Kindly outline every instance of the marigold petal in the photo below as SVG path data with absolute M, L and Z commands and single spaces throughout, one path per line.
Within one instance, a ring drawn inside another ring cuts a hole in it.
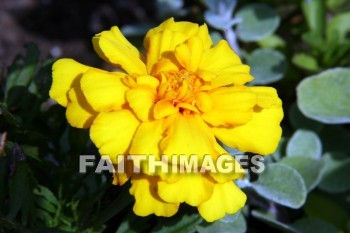
M 255 86 L 257 87 L 250 87 L 250 91 L 251 90 L 257 94 L 257 105 L 261 107 L 262 108 L 269 108 L 277 104 L 278 106 L 278 100 L 279 102 L 277 91 L 275 88 L 269 87 L 259 86 Z
M 282 104 L 280 99 L 276 98 L 274 105 L 266 109 L 256 106 L 253 111 L 252 118 L 249 122 L 243 125 L 235 127 L 228 128 L 222 127 L 214 127 L 213 131 L 216 137 L 225 144 L 231 147 L 236 148 L 241 151 L 246 152 L 251 152 L 263 155 L 267 155 L 273 153 L 276 149 L 282 133 L 280 123 L 283 117 L 283 113 Z
M 217 151 L 221 152 L 220 153 L 220 155 L 215 161 L 215 165 L 216 169 L 215 172 L 213 172 L 209 171 L 210 176 L 217 182 L 219 183 L 223 183 L 245 177 L 245 172 L 244 170 L 237 160 L 233 159 L 235 158 L 227 152 L 218 144 L 216 145 Z
M 140 123 L 138 119 L 132 114 L 132 112 L 126 109 L 122 109 L 115 112 L 102 112 L 97 116 L 92 125 L 90 131 L 90 135 L 91 139 L 98 148 L 101 155 L 109 155 L 111 159 L 114 164 L 117 164 L 116 157 L 118 155 L 126 154 L 130 146 L 132 140 L 137 128 Z
M 134 88 L 127 91 L 126 96 L 128 102 L 130 106 L 138 118 L 142 121 L 147 121 L 151 119 L 153 115 L 153 108 L 156 94 L 154 89 L 150 88 L 149 86 L 143 85 L 144 86 L 139 86 Z
M 120 67 L 124 70 L 129 74 L 137 74 L 141 75 L 143 74 L 147 74 L 146 66 L 142 60 L 142 54 L 125 38 L 121 32 L 118 27 L 114 26 L 110 30 L 101 32 L 93 37 L 93 47 L 100 57 L 114 65 Z
M 130 194 L 134 196 L 136 201 L 134 205 L 133 210 L 136 215 L 142 216 L 146 216 L 152 214 L 159 216 L 169 217 L 173 215 L 178 211 L 179 203 L 167 203 L 161 200 L 157 192 L 157 183 L 159 179 L 158 177 L 149 176 L 145 175 L 139 175 L 133 177 L 131 181 L 132 185 L 130 189 Z
M 152 74 L 153 67 L 160 59 L 162 56 L 167 57 L 169 54 L 169 52 L 173 52 L 175 50 L 176 46 L 182 43 L 188 39 L 192 37 L 198 32 L 199 26 L 196 24 L 188 22 L 174 22 L 173 17 L 160 25 L 159 26 L 148 31 L 145 38 L 144 43 L 147 53 L 147 70 Z
M 198 173 L 192 173 L 194 174 L 186 173 L 188 174 L 177 175 L 182 177 L 176 181 L 172 183 L 168 183 L 165 181 L 158 181 L 158 193 L 161 198 L 165 201 L 171 203 L 180 203 L 184 202 L 192 206 L 197 206 L 201 203 L 209 199 L 212 194 L 214 186 L 214 183 L 208 179 L 205 175 Z M 181 190 L 181 192 L 178 191 Z
M 239 57 L 231 48 L 225 40 L 221 40 L 218 44 L 204 52 L 202 60 L 199 66 L 199 70 L 207 70 L 214 73 L 217 73 L 224 69 L 232 66 L 241 64 L 241 61 Z
M 151 88 L 155 89 L 159 86 L 160 82 L 158 79 L 152 76 L 148 75 L 142 75 L 137 77 L 136 82 L 138 85 L 142 85 L 149 86 Z
M 225 87 L 219 88 L 214 90 L 209 94 L 213 103 L 212 106 L 213 106 L 211 110 L 202 114 L 202 117 L 205 121 L 214 126 L 228 126 L 245 124 L 251 119 L 252 115 L 253 108 L 256 103 L 256 94 L 246 87 L 242 86 L 235 86 L 231 87 Z
M 82 92 L 79 88 L 73 88 L 68 91 L 69 100 L 67 106 L 66 113 L 66 117 L 70 125 L 74 127 L 81 128 L 89 128 L 94 120 L 98 113 L 94 111 L 87 101 L 86 100 Z
M 80 85 L 79 83 L 83 73 L 85 73 L 88 69 L 92 69 L 92 67 L 86 66 L 75 61 L 72 59 L 63 58 L 65 59 L 60 59 L 53 64 L 52 71 L 53 71 L 52 76 L 53 76 L 52 85 L 49 93 L 50 97 L 58 102 L 62 106 L 66 107 L 68 102 L 68 92 L 71 88 L 75 87 L 79 87 Z
M 195 96 L 196 100 L 196 105 L 201 112 L 206 112 L 210 111 L 213 107 L 213 102 L 209 94 L 205 92 L 199 92 L 198 94 L 197 92 Z
M 161 100 L 156 103 L 153 110 L 155 120 L 156 119 L 160 119 L 176 113 L 180 110 L 179 109 L 174 107 L 171 101 L 169 100 L 163 99 L 165 100 Z
M 166 118 L 164 124 L 164 137 L 160 144 L 160 147 L 164 155 L 177 155 L 175 156 L 184 155 L 189 156 L 193 155 L 197 155 L 200 161 L 205 155 L 209 155 L 214 158 L 219 154 L 214 148 L 216 141 L 210 129 L 203 121 L 198 114 L 192 115 L 184 115 L 180 113 L 177 113 Z
M 204 49 L 202 40 L 198 37 L 197 36 L 192 38 L 191 38 L 184 43 L 181 44 L 176 47 L 175 51 L 175 55 L 178 61 L 186 70 L 191 71 L 193 72 L 197 70 L 200 62 L 201 62 L 203 51 Z
M 99 112 L 106 111 L 111 111 L 120 109 L 126 102 L 125 97 L 125 93 L 129 88 L 123 84 L 122 80 L 125 76 L 125 74 L 117 72 L 113 73 L 97 70 L 88 70 L 83 76 L 80 82 L 82 90 L 87 100 L 94 110 Z
M 161 153 L 159 144 L 161 140 L 163 137 L 163 125 L 164 119 L 158 119 L 160 120 L 156 120 L 147 122 L 142 122 L 137 130 L 132 142 L 131 147 L 129 153 L 133 155 L 139 154 L 146 155 L 154 155 L 158 157 Z
M 243 207 L 245 203 L 247 198 L 244 192 L 243 192 L 231 181 L 226 183 L 220 184 L 215 184 L 213 193 L 209 200 L 202 203 L 198 206 L 198 210 L 201 216 L 208 222 L 212 222 L 219 219 L 223 218 L 227 214 L 234 214 Z
M 206 24 L 204 24 L 200 26 L 197 34 L 198 37 L 201 38 L 202 42 L 203 42 L 203 46 L 204 50 L 208 49 L 213 45 L 212 40 L 209 33 L 208 28 Z

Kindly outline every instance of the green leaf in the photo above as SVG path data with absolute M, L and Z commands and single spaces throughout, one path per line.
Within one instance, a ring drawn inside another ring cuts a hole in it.
M 166 219 L 162 218 L 162 221 L 151 231 L 154 233 L 184 233 L 195 232 L 196 228 L 196 224 L 197 226 L 202 220 L 198 214 L 185 214 L 178 218 L 174 217 L 170 218 L 166 218 Z
M 145 217 L 136 216 L 135 214 L 131 213 L 128 215 L 127 215 L 125 219 L 124 219 L 116 232 L 117 233 L 131 233 L 146 232 L 144 231 L 152 225 L 149 223 L 150 217 L 151 216 Z
M 347 223 L 349 218 L 349 216 L 344 207 L 335 202 L 334 198 L 324 194 L 313 192 L 308 195 L 308 199 L 303 208 L 305 212 L 308 217 L 317 218 L 330 223 L 335 226 L 339 229 L 346 230 Z
M 292 59 L 292 63 L 300 68 L 310 71 L 315 71 L 313 72 L 320 70 L 317 59 L 310 55 L 305 53 L 298 53 L 294 55 Z
M 300 112 L 296 103 L 293 103 L 290 108 L 288 114 L 289 120 L 294 129 L 306 129 L 311 130 L 315 132 L 320 132 L 323 127 L 323 124 L 319 122 L 306 117 Z
M 281 231 L 281 232 L 290 233 L 300 233 L 290 226 L 277 220 L 276 220 L 274 216 L 270 216 L 269 214 L 263 213 L 259 211 L 253 210 L 252 212 L 252 216 L 257 219 Z
M 195 227 L 199 233 L 213 233 L 211 232 L 220 233 L 225 233 L 229 232 L 234 233 L 243 233 L 247 231 L 247 225 L 245 219 L 241 213 L 240 212 L 236 214 L 235 213 L 235 217 L 234 221 L 226 219 L 232 217 L 228 215 L 227 214 L 225 218 L 218 220 L 212 223 L 204 223 Z
M 307 1 L 302 1 L 302 9 L 307 22 L 309 27 L 311 31 L 319 36 L 322 36 L 325 28 L 326 22 L 326 12 L 325 1 L 323 0 L 309 0 Z
M 306 130 L 297 130 L 289 141 L 287 147 L 286 153 L 288 157 L 295 156 L 300 156 L 318 159 L 321 157 L 322 151 L 322 145 L 320 140 L 318 136 L 314 132 Z
M 326 4 L 329 10 L 336 12 L 342 12 L 349 11 L 350 9 L 350 2 L 347 0 L 326 0 Z
M 318 219 L 312 218 L 305 218 L 300 220 L 299 220 L 294 223 L 293 226 L 295 228 L 301 233 L 316 233 L 314 232 L 321 233 L 337 233 L 338 231 L 335 227 L 328 223 Z
M 27 87 L 32 79 L 35 72 L 35 69 L 37 65 L 39 57 L 39 50 L 37 46 L 33 44 L 28 44 L 26 50 L 27 48 L 26 54 L 24 57 L 20 56 L 17 56 L 14 62 L 10 68 L 9 69 L 9 73 L 6 79 L 5 98 L 6 99 L 8 98 L 8 94 L 11 88 L 15 87 L 16 86 L 20 86 Z
M 235 16 L 236 18 L 240 18 L 242 21 L 237 27 L 236 31 L 239 39 L 248 42 L 257 41 L 261 39 L 266 36 L 273 34 L 278 27 L 280 23 L 280 18 L 274 10 L 268 6 L 264 4 L 255 3 L 251 4 L 245 6 L 238 11 Z
M 350 190 L 350 172 L 349 174 L 350 168 L 350 158 L 345 157 L 340 154 L 332 153 L 328 153 L 323 156 L 325 166 L 322 179 L 320 183 L 319 188 L 328 192 L 333 193 L 337 193 L 344 192 Z
M 350 110 L 349 106 L 350 92 L 350 69 L 346 68 L 334 68 L 323 72 L 317 75 L 306 78 L 297 86 L 297 98 L 298 106 L 302 113 L 306 116 L 324 123 L 333 124 L 346 123 L 350 123 Z
M 298 209 L 304 204 L 306 199 L 307 191 L 304 181 L 301 175 L 294 169 L 284 164 L 274 163 L 267 166 L 265 171 L 261 173 L 257 181 L 252 184 L 252 186 L 257 193 L 263 197 L 267 199 L 282 205 L 292 208 Z
M 263 48 L 274 48 L 285 47 L 285 41 L 280 37 L 277 35 L 274 34 L 264 37 L 258 41 L 258 44 Z
M 283 78 L 285 72 L 287 68 L 287 63 L 286 59 L 284 55 L 278 51 L 273 49 L 255 49 L 250 55 L 247 60 L 247 62 L 251 67 L 251 73 L 255 79 L 250 84 L 267 84 L 271 83 L 276 82 Z
M 216 45 L 219 41 L 223 39 L 223 36 L 218 32 L 212 32 L 211 31 L 210 36 L 214 45 Z
M 324 164 L 322 160 L 318 160 L 307 157 L 296 156 L 292 157 L 287 157 L 283 158 L 280 162 L 285 164 L 293 168 L 298 171 L 303 178 L 307 189 L 309 191 L 316 187 L 320 181 L 322 176 L 322 171 Z
M 328 25 L 327 26 L 327 38 L 331 41 L 335 41 L 340 44 L 349 41 L 350 25 L 349 23 L 350 19 L 350 12 L 345 12 L 345 13 L 337 15 L 329 21 Z

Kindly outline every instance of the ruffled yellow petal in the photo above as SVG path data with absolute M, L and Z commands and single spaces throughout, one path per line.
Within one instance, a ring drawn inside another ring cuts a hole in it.
M 208 222 L 212 222 L 219 219 L 224 217 L 226 213 L 227 214 L 233 214 L 243 207 L 246 201 L 246 195 L 232 182 L 228 182 L 223 184 L 215 184 L 213 193 L 210 199 L 200 204 L 198 208 L 200 215 Z
M 218 87 L 225 86 L 234 84 L 235 85 L 242 85 L 247 82 L 248 82 L 254 79 L 249 73 L 250 67 L 245 65 L 242 65 L 241 61 L 237 54 L 233 51 L 226 41 L 222 40 L 215 46 L 205 51 L 203 55 L 202 60 L 199 66 L 197 74 L 205 80 L 208 81 L 210 80 L 212 87 Z
M 164 119 L 159 119 L 161 120 L 157 120 L 146 122 L 142 122 L 137 130 L 132 142 L 131 147 L 129 153 L 133 155 L 139 154 L 146 155 L 154 155 L 158 157 L 161 153 L 159 145 L 160 141 L 163 137 L 163 125 Z
M 140 122 L 131 111 L 124 109 L 114 112 L 103 112 L 98 115 L 94 121 L 91 127 L 90 131 L 90 135 L 91 139 L 98 148 L 101 155 L 109 155 L 111 159 L 114 164 L 117 164 L 116 157 L 118 155 L 126 154 L 130 146 L 133 137 Z
M 129 88 L 123 84 L 122 80 L 125 76 L 125 74 L 116 72 L 112 73 L 98 70 L 90 70 L 85 73 L 80 81 L 82 90 L 88 102 L 94 110 L 99 112 L 119 110 L 126 102 L 125 97 L 125 93 Z
M 191 174 L 187 173 L 188 174 L 178 174 L 181 178 L 176 181 L 172 183 L 168 183 L 165 181 L 158 181 L 158 192 L 160 197 L 165 201 L 171 203 L 180 203 L 184 202 L 192 206 L 197 206 L 201 203 L 209 199 L 212 194 L 214 186 L 214 183 L 208 179 L 205 175 L 198 173 Z
M 203 42 L 203 46 L 204 50 L 209 49 L 212 45 L 212 40 L 209 33 L 208 28 L 206 24 L 204 24 L 200 26 L 197 34 L 198 37 L 201 38 L 202 42 Z
M 198 37 L 193 37 L 188 40 L 184 43 L 177 46 L 175 50 L 175 55 L 178 61 L 186 70 L 191 71 L 193 72 L 197 70 L 202 58 L 204 48 L 202 40 Z
M 236 85 L 243 85 L 248 82 L 252 81 L 254 79 L 249 73 L 250 68 L 246 65 L 236 65 L 220 70 L 217 74 L 217 76 L 213 79 L 210 82 L 213 87 L 214 88 L 231 85 L 233 84 Z
M 156 93 L 155 90 L 148 86 L 144 85 L 143 86 L 139 86 L 134 88 L 127 91 L 126 96 L 128 102 L 130 106 L 138 118 L 142 121 L 146 121 L 150 120 L 153 116 L 153 109 L 155 98 Z
M 129 74 L 137 74 L 142 75 L 147 73 L 146 67 L 142 60 L 142 55 L 123 35 L 120 31 L 118 27 L 114 26 L 108 31 L 104 31 L 98 34 L 93 37 L 93 46 L 95 50 L 99 55 L 102 58 L 108 62 L 119 67 L 124 70 Z
M 210 129 L 203 121 L 198 114 L 192 115 L 182 115 L 181 113 L 177 113 L 166 118 L 164 122 L 164 137 L 160 144 L 160 147 L 164 155 L 175 155 L 177 156 L 182 155 L 189 156 L 194 155 L 198 156 L 199 161 L 202 161 L 202 159 L 205 155 L 209 155 L 215 158 L 219 153 L 214 149 L 216 141 Z
M 160 119 L 167 116 L 172 115 L 178 112 L 180 110 L 177 108 L 175 108 L 170 100 L 169 100 L 164 99 L 159 101 L 155 104 L 153 112 L 154 114 L 154 118 L 156 119 Z
M 159 216 L 169 217 L 173 215 L 178 211 L 179 203 L 167 203 L 160 199 L 157 192 L 157 183 L 160 178 L 144 175 L 140 175 L 138 176 L 134 176 L 131 181 L 132 185 L 130 189 L 130 194 L 134 196 L 136 201 L 134 205 L 133 210 L 136 215 L 142 216 L 146 216 L 152 214 Z
M 264 109 L 258 106 L 255 107 L 252 115 L 252 119 L 247 123 L 243 125 L 236 127 L 229 128 L 221 127 L 214 127 L 213 131 L 216 137 L 225 144 L 231 147 L 236 148 L 241 151 L 246 152 L 250 152 L 257 153 L 263 155 L 267 155 L 273 153 L 276 149 L 282 133 L 282 130 L 280 126 L 280 123 L 283 117 L 283 113 L 282 104 L 280 99 L 276 98 L 274 105 L 269 108 Z
M 67 106 L 68 100 L 68 92 L 71 88 L 75 87 L 79 87 L 79 83 L 83 73 L 92 68 L 81 64 L 71 59 L 64 58 L 66 59 L 60 59 L 54 63 L 52 68 L 53 74 L 52 72 L 53 79 L 51 88 L 49 94 L 52 99 L 56 100 L 59 104 L 63 106 Z
M 231 66 L 237 65 L 241 64 L 241 61 L 239 57 L 231 48 L 225 40 L 221 40 L 218 44 L 211 48 L 205 51 L 204 55 L 203 53 L 203 58 L 199 66 L 200 71 L 201 70 L 207 70 L 216 73 L 220 72 L 222 70 Z
M 160 59 L 162 56 L 169 59 L 169 52 L 173 52 L 175 50 L 176 46 L 184 42 L 188 39 L 192 37 L 198 32 L 199 26 L 195 24 L 187 22 L 174 22 L 173 17 L 163 23 L 159 26 L 148 31 L 145 38 L 144 43 L 147 53 L 147 69 L 149 73 L 152 73 L 153 67 Z
M 231 87 L 223 87 L 212 91 L 210 95 L 212 102 L 212 109 L 209 111 L 202 114 L 202 117 L 205 121 L 214 126 L 226 126 L 241 125 L 247 123 L 251 119 L 252 115 L 253 108 L 256 103 L 256 94 L 248 88 L 243 86 L 233 86 Z
M 81 128 L 89 128 L 94 120 L 98 113 L 93 110 L 86 100 L 82 92 L 79 88 L 72 88 L 68 93 L 69 98 L 66 111 L 66 117 L 70 125 L 74 127 Z

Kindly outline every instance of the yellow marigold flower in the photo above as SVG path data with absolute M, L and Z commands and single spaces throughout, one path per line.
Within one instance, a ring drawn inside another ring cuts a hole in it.
M 187 156 L 195 155 L 203 162 L 208 154 L 215 160 L 222 154 L 229 154 L 218 144 L 218 140 L 229 146 L 244 152 L 250 152 L 266 155 L 274 152 L 281 136 L 280 123 L 283 117 L 282 105 L 275 89 L 268 87 L 248 87 L 243 85 L 254 78 L 249 74 L 250 67 L 244 65 L 225 40 L 221 40 L 217 45 L 213 46 L 207 27 L 188 22 L 176 22 L 171 18 L 148 32 L 144 40 L 145 54 L 141 53 L 123 36 L 118 27 L 113 27 L 108 31 L 104 31 L 93 38 L 94 49 L 105 61 L 126 72 L 109 72 L 83 65 L 71 59 L 60 59 L 53 65 L 53 82 L 50 92 L 50 97 L 66 108 L 66 118 L 73 127 L 90 128 L 90 137 L 102 155 L 109 155 L 113 163 L 117 165 L 116 155 L 156 155 L 158 160 L 164 155 Z M 214 221 L 223 217 L 226 213 L 233 214 L 243 207 L 246 201 L 246 196 L 232 181 L 245 175 L 237 171 L 226 174 L 214 173 L 210 171 L 189 174 L 183 173 L 165 174 L 161 172 L 152 173 L 147 166 L 141 166 L 141 173 L 132 173 L 133 161 L 129 161 L 126 173 L 116 173 L 113 183 L 123 185 L 129 178 L 132 184 L 130 192 L 135 198 L 134 212 L 142 217 L 153 213 L 159 216 L 171 216 L 176 213 L 180 204 L 184 202 L 198 208 L 200 214 L 206 221 Z M 238 165 L 236 161 L 230 156 L 232 164 Z M 170 163 L 173 167 L 178 165 Z

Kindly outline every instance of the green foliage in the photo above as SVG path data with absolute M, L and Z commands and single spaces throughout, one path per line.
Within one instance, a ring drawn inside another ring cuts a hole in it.
M 292 208 L 300 208 L 304 204 L 306 199 L 307 191 L 304 180 L 300 174 L 293 168 L 288 166 L 281 163 L 275 163 L 268 166 L 262 174 L 260 174 L 259 178 L 256 182 L 252 183 L 252 186 L 259 195 L 279 204 Z M 295 192 L 296 189 L 299 192 Z M 288 182 L 285 181 L 288 180 Z
M 278 51 L 273 49 L 256 49 L 248 56 L 247 62 L 251 67 L 251 73 L 255 79 L 250 84 L 267 84 L 271 83 L 276 82 L 283 78 L 285 72 L 287 68 L 287 62 L 284 55 Z
M 337 68 L 335 69 L 327 70 L 317 75 L 307 78 L 300 83 L 297 89 L 298 105 L 303 114 L 310 118 L 317 120 L 321 122 L 330 124 L 349 123 L 350 121 L 350 110 L 349 106 L 350 92 L 350 69 L 346 68 Z
M 246 42 L 258 41 L 259 40 L 274 33 L 274 32 L 278 27 L 280 23 L 280 18 L 276 12 L 268 6 L 264 4 L 259 4 L 256 3 L 247 5 L 242 8 L 236 13 L 236 17 L 242 20 L 242 23 L 238 24 L 237 29 L 237 34 L 239 39 Z
M 256 78 L 250 85 L 270 85 L 276 88 L 283 104 L 285 118 L 282 123 L 283 135 L 276 152 L 265 157 L 263 173 L 248 173 L 246 177 L 236 182 L 249 198 L 246 205 L 238 214 L 228 215 L 213 223 L 206 222 L 199 215 L 196 209 L 189 206 L 182 206 L 178 214 L 168 219 L 152 215 L 145 217 L 136 216 L 132 210 L 133 199 L 129 194 L 130 183 L 122 187 L 112 186 L 110 174 L 95 174 L 92 167 L 84 174 L 79 173 L 79 154 L 99 154 L 90 141 L 88 131 L 75 129 L 68 126 L 63 108 L 49 100 L 48 92 L 51 85 L 52 58 L 42 59 L 37 45 L 28 44 L 24 55 L 18 55 L 9 67 L 0 68 L 0 232 L 82 232 L 86 233 L 105 232 L 131 233 L 135 232 L 279 232 L 298 233 L 321 232 L 350 232 L 350 203 L 349 199 L 350 181 L 350 127 L 350 4 L 347 0 L 253 1 L 217 0 L 195 1 L 169 1 L 157 0 L 155 4 L 155 19 L 130 25 L 124 24 L 123 31 L 140 45 L 145 32 L 165 18 L 172 16 L 202 24 L 207 22 L 214 44 L 225 38 L 235 50 L 240 53 L 243 62 L 251 65 L 251 74 Z M 243 153 L 236 149 L 221 145 L 230 153 L 235 156 Z

